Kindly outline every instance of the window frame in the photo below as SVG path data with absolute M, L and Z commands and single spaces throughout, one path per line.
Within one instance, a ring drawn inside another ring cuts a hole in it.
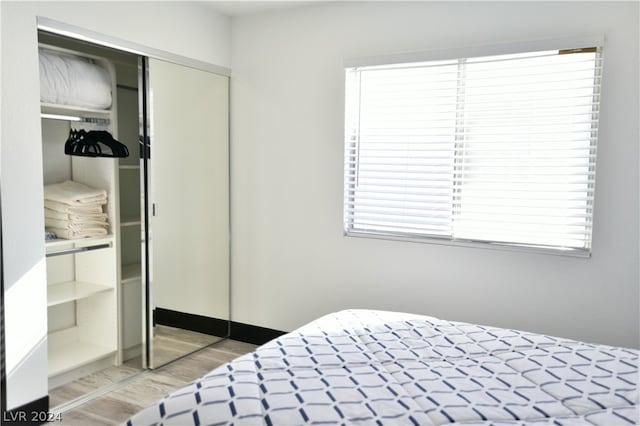
M 372 231 L 348 229 L 349 208 L 347 199 L 350 194 L 348 176 L 350 156 L 347 155 L 347 135 L 349 131 L 347 120 L 347 107 L 346 78 L 345 80 L 345 115 L 343 148 L 344 156 L 343 170 L 344 174 L 343 189 L 343 235 L 347 237 L 365 238 L 464 247 L 558 255 L 585 258 L 590 257 L 593 249 L 593 226 L 595 215 L 595 203 L 591 208 L 591 227 L 590 244 L 585 248 L 575 248 L 555 246 L 538 245 L 527 243 L 475 240 L 465 239 L 448 235 L 443 236 L 405 233 L 402 234 L 377 230 Z M 588 37 L 540 40 L 494 45 L 432 50 L 428 51 L 370 57 L 345 60 L 344 65 L 345 71 L 351 68 L 383 66 L 421 62 L 456 60 L 460 58 L 470 58 L 523 53 L 546 50 L 569 50 L 578 47 L 596 46 L 600 49 L 604 49 L 604 36 L 592 36 Z M 595 187 L 593 192 L 595 200 Z

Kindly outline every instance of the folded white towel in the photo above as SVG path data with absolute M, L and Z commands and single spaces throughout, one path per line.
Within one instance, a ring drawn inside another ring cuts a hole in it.
M 55 201 L 73 206 L 81 206 L 89 204 L 106 204 L 107 198 L 107 194 L 105 190 L 93 188 L 74 181 L 69 180 L 55 184 L 45 185 L 44 190 L 44 196 L 45 200 Z
M 48 227 L 68 229 L 77 230 L 90 229 L 88 228 L 101 227 L 107 229 L 108 225 L 105 221 L 92 221 L 88 220 L 79 222 L 75 221 L 61 220 L 57 219 L 45 218 L 45 226 Z
M 49 219 L 64 220 L 74 222 L 94 221 L 103 222 L 107 222 L 108 218 L 107 214 L 103 213 L 79 214 L 75 214 L 65 213 L 57 211 L 48 208 L 44 208 L 44 212 L 45 219 Z
M 53 210 L 45 207 L 44 212 L 45 219 L 70 220 L 69 219 L 69 213 L 65 213 Z
M 63 213 L 76 214 L 95 214 L 102 213 L 102 204 L 98 204 L 77 206 L 70 206 L 66 204 L 54 201 L 46 200 L 44 202 L 45 208 L 51 210 Z
M 92 237 L 98 237 L 107 235 L 107 229 L 100 227 L 95 228 L 80 230 L 75 230 L 60 228 L 50 227 L 52 228 L 47 228 L 47 230 L 55 233 L 59 239 L 70 239 Z

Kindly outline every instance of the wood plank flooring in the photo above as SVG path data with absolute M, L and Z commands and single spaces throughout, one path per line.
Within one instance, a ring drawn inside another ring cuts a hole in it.
M 154 366 L 161 366 L 173 360 L 212 344 L 223 339 L 222 337 L 214 336 L 177 328 L 160 325 L 155 325 L 153 331 L 153 352 L 154 356 L 153 363 Z
M 256 345 L 230 340 L 225 340 L 205 348 L 156 370 L 145 371 L 120 388 L 98 397 L 72 409 L 61 413 L 61 421 L 55 423 L 63 425 L 94 426 L 119 425 L 134 414 L 170 392 L 200 377 L 209 371 L 222 364 L 255 349 Z
M 109 386 L 141 372 L 141 361 L 139 356 L 133 363 L 128 362 L 119 366 L 113 366 L 90 374 L 74 381 L 50 390 L 49 393 L 49 401 L 50 407 L 54 408 L 107 386 Z
M 109 367 L 87 375 L 68 383 L 50 390 L 49 395 L 51 407 L 56 407 L 95 391 L 123 380 L 142 371 L 142 360 L 140 355 L 124 362 L 122 365 Z M 171 361 L 210 345 L 224 339 L 219 337 L 171 327 L 158 325 L 154 327 L 153 340 L 154 366 L 159 367 Z

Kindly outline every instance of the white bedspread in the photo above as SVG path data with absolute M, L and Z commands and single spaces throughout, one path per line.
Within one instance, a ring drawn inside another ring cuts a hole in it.
M 373 425 L 592 425 L 612 426 L 638 424 L 638 351 L 580 342 L 518 331 L 441 320 L 423 316 L 375 311 L 350 310 L 328 315 L 259 348 L 255 351 L 218 368 L 132 417 L 126 425 L 197 425 L 224 424 L 245 425 L 352 424 Z

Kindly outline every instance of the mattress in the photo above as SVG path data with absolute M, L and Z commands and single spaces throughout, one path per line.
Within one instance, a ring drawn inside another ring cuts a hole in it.
M 592 344 L 526 332 L 443 320 L 424 316 L 380 311 L 348 310 L 328 315 L 310 323 L 212 371 L 200 379 L 172 393 L 129 419 L 126 425 L 202 425 L 206 424 L 263 425 L 334 424 L 391 425 L 600 425 L 638 425 L 638 350 Z
M 112 103 L 112 82 L 108 71 L 104 68 L 90 59 L 66 53 L 39 48 L 39 63 L 41 102 L 87 108 L 100 109 L 108 109 Z

